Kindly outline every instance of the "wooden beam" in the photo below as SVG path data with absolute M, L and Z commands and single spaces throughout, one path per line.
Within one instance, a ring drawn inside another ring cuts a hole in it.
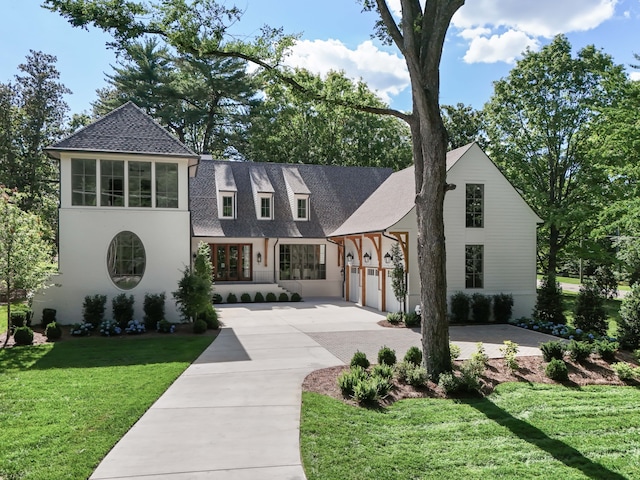
M 389 234 L 397 238 L 402 250 L 405 266 L 405 272 L 409 272 L 408 253 L 408 232 L 389 232 Z
M 264 267 L 268 267 L 268 253 L 269 249 L 268 248 L 269 238 L 264 238 Z

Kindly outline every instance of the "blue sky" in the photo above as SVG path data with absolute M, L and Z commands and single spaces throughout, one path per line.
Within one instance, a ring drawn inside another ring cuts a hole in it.
M 493 92 L 492 82 L 506 76 L 525 47 L 537 50 L 558 33 L 565 33 L 576 50 L 590 44 L 613 56 L 615 62 L 626 66 L 633 79 L 640 79 L 640 74 L 628 66 L 634 62 L 633 52 L 640 53 L 640 0 L 467 0 L 467 4 L 456 14 L 447 37 L 441 69 L 441 104 L 454 104 L 460 102 L 481 108 Z M 263 24 L 282 27 L 288 33 L 299 33 L 301 37 L 288 62 L 302 66 L 319 73 L 326 73 L 330 68 L 343 70 L 353 78 L 362 78 L 396 109 L 410 109 L 408 78 L 403 60 L 394 48 L 383 46 L 370 38 L 375 15 L 362 13 L 357 0 L 324 0 L 320 2 L 305 0 L 238 0 L 235 4 L 246 11 L 244 17 L 233 29 L 239 35 L 256 35 Z M 105 86 L 104 74 L 111 71 L 110 65 L 115 63 L 115 53 L 104 46 L 110 37 L 99 31 L 74 29 L 58 15 L 41 8 L 39 0 L 5 0 L 0 38 L 0 82 L 11 81 L 30 50 L 38 50 L 57 56 L 61 80 L 74 93 L 66 98 L 73 114 L 89 110 L 97 89 Z M 390 7 L 399 10 L 399 0 L 388 0 Z

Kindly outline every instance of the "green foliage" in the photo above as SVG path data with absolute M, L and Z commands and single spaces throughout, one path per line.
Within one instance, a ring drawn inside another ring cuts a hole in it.
M 420 327 L 421 323 L 421 316 L 414 312 L 409 312 L 405 315 L 404 320 L 405 325 L 407 328 L 411 328 Z
M 378 357 L 378 364 L 384 364 L 390 366 L 395 365 L 396 361 L 396 353 L 394 349 L 384 346 L 378 351 L 377 359 Z
M 221 304 L 223 301 L 222 295 L 215 293 L 212 296 L 212 303 L 215 304 Z
M 404 313 L 405 309 L 407 292 L 408 288 L 407 281 L 407 276 L 405 270 L 405 263 L 403 254 L 399 246 L 399 242 L 393 242 L 391 249 L 391 253 L 393 265 L 393 268 L 391 272 L 392 278 L 392 288 L 395 298 L 401 306 L 401 313 Z
M 418 347 L 412 346 L 406 352 L 404 357 L 403 362 L 412 364 L 417 366 L 422 364 L 422 357 L 423 356 L 422 352 Z
M 624 297 L 620 310 L 620 320 L 618 323 L 618 337 L 622 346 L 630 349 L 634 349 L 640 347 L 640 285 L 633 285 L 631 292 Z
M 373 366 L 371 370 L 371 376 L 375 376 L 388 379 L 392 379 L 394 372 L 394 367 L 391 365 L 383 363 L 378 364 Z
M 519 365 L 517 355 L 519 348 L 518 344 L 511 341 L 506 340 L 503 342 L 504 346 L 499 348 L 501 352 L 504 356 L 505 365 L 513 372 L 518 371 Z
M 478 293 L 474 293 L 471 297 L 471 308 L 473 321 L 476 323 L 487 323 L 489 320 L 491 312 L 491 297 Z
M 135 299 L 133 295 L 127 296 L 124 292 L 112 298 L 112 310 L 113 318 L 121 329 L 126 328 L 127 324 L 133 319 L 134 313 L 134 305 Z
M 165 314 L 165 302 L 166 296 L 164 292 L 155 294 L 146 293 L 143 301 L 144 321 L 145 329 L 150 330 L 155 329 L 158 322 L 164 318 Z
M 203 311 L 198 314 L 198 319 L 205 321 L 208 329 L 212 329 L 214 330 L 219 328 L 219 323 L 218 316 L 217 312 L 213 306 L 213 305 L 209 304 Z
M 472 354 L 470 359 L 473 364 L 477 366 L 481 374 L 488 364 L 489 358 L 485 351 L 484 346 L 482 342 L 478 342 L 476 345 L 476 351 Z
M 594 350 L 603 360 L 607 361 L 611 361 L 615 359 L 615 356 L 619 348 L 619 344 L 617 341 L 613 341 L 606 339 L 597 340 L 594 344 Z
M 393 387 L 393 382 L 391 377 L 371 374 L 369 381 L 374 385 L 376 391 L 376 395 L 375 399 L 382 398 L 386 397 Z
M 618 280 L 610 265 L 602 265 L 596 268 L 594 276 L 594 282 L 601 296 L 610 300 L 615 299 L 618 295 Z
M 278 297 L 278 301 L 281 302 L 287 302 L 289 301 L 289 297 L 286 292 L 281 292 Z
M 589 342 L 581 341 L 571 340 L 567 347 L 567 351 L 569 352 L 569 356 L 573 361 L 582 362 L 588 359 L 593 350 L 593 346 Z
M 83 317 L 84 323 L 90 323 L 95 329 L 104 319 L 107 297 L 104 295 L 97 294 L 93 296 L 85 296 L 83 304 Z
M 33 332 L 31 328 L 27 326 L 22 326 L 16 328 L 13 334 L 13 337 L 16 345 L 22 346 L 31 345 L 34 337 Z
M 447 131 L 448 145 L 448 150 L 452 150 L 466 145 L 473 142 L 478 142 L 480 146 L 484 149 L 485 139 L 483 132 L 483 127 L 482 112 L 474 109 L 461 103 L 454 105 L 441 105 L 441 112 L 444 124 Z
M 544 277 L 541 282 L 540 288 L 538 289 L 536 303 L 533 314 L 533 318 L 541 322 L 551 322 L 555 324 L 566 324 L 566 318 L 563 312 L 562 295 L 562 290 L 559 284 L 554 281 L 550 281 L 549 277 Z
M 358 350 L 354 354 L 351 359 L 350 364 L 351 367 L 358 366 L 362 367 L 362 368 L 366 369 L 370 366 L 370 362 L 367 358 L 365 353 Z
M 181 278 L 178 283 L 178 289 L 172 293 L 182 318 L 186 321 L 193 322 L 197 315 L 201 312 L 210 304 L 211 290 L 211 280 L 195 273 L 190 267 L 186 267 Z
M 266 300 L 261 292 L 257 292 L 255 295 L 254 300 L 254 302 L 258 303 L 262 303 Z
M 54 341 L 60 339 L 62 335 L 62 329 L 57 322 L 50 322 L 46 327 L 44 333 L 48 340 L 49 341 Z
M 237 296 L 233 293 L 231 292 L 227 295 L 226 302 L 230 304 L 234 304 L 237 303 Z
M 480 375 L 484 372 L 485 366 L 474 359 L 470 359 L 464 361 L 460 367 L 460 372 L 461 374 L 459 379 L 460 383 L 460 390 L 468 392 L 475 392 L 480 390 Z
M 566 381 L 568 378 L 568 368 L 566 363 L 562 359 L 552 358 L 545 368 L 545 373 L 547 377 L 553 380 L 558 381 Z
M 108 319 L 103 321 L 98 325 L 98 330 L 101 335 L 107 337 L 116 336 L 121 334 L 123 330 L 116 321 Z
M 377 382 L 370 378 L 368 378 L 358 382 L 354 385 L 353 392 L 353 398 L 360 404 L 370 404 L 374 402 L 378 396 L 378 386 Z
M 241 302 L 244 303 L 251 303 L 252 301 L 251 295 L 247 293 L 243 293 L 241 296 Z
M 208 328 L 207 323 L 205 320 L 201 319 L 197 319 L 193 324 L 193 333 L 198 334 L 202 334 L 206 332 Z
M 509 294 L 500 293 L 493 296 L 493 313 L 494 319 L 496 323 L 508 323 L 512 316 L 513 296 Z
M 210 292 L 212 287 L 213 269 L 211 261 L 211 253 L 210 246 L 204 242 L 199 242 L 194 262 L 193 273 L 201 279 L 207 286 Z
M 463 292 L 457 292 L 452 295 L 450 299 L 451 308 L 451 321 L 454 323 L 466 323 L 469 321 L 470 303 L 470 297 Z
M 165 319 L 161 319 L 157 324 L 156 328 L 159 333 L 174 333 L 175 331 L 175 324 L 174 324 L 170 322 Z
M 57 321 L 56 316 L 56 310 L 51 308 L 44 308 L 42 312 L 42 316 L 41 325 L 46 327 L 49 324 Z
M 420 365 L 407 361 L 399 362 L 395 367 L 395 374 L 399 381 L 414 386 L 424 386 L 427 380 L 428 376 L 426 369 Z
M 611 367 L 619 378 L 624 381 L 634 380 L 640 378 L 640 367 L 635 367 L 625 362 L 612 363 Z
M 276 295 L 272 292 L 268 292 L 266 296 L 266 302 L 275 302 L 277 299 Z
M 453 372 L 444 372 L 440 374 L 438 381 L 438 386 L 447 394 L 456 393 L 460 388 L 461 384 L 459 380 Z
M 296 292 L 294 292 L 291 297 L 291 302 L 300 302 L 302 299 L 300 295 Z
M 453 364 L 453 361 L 457 359 L 461 354 L 461 349 L 457 344 L 451 343 L 449 345 L 451 361 Z
M 604 309 L 604 300 L 601 295 L 601 290 L 593 281 L 585 281 L 581 287 L 576 302 L 574 314 L 574 327 L 582 329 L 584 331 L 592 332 L 601 336 L 607 333 L 608 326 L 606 318 L 606 313 Z
M 348 396 L 352 396 L 354 392 L 354 386 L 367 378 L 367 373 L 365 369 L 359 366 L 352 366 L 349 370 L 345 370 L 338 376 L 337 381 L 339 387 L 343 395 Z
M 566 349 L 565 343 L 560 341 L 548 341 L 550 342 L 541 343 L 540 346 L 543 355 L 543 359 L 545 362 L 549 362 L 554 359 L 562 360 Z
M 402 314 L 398 312 L 389 312 L 386 317 L 387 321 L 393 325 L 398 325 L 400 322 L 402 318 Z
M 12 311 L 10 317 L 12 328 L 16 328 L 20 327 L 27 326 L 27 316 L 28 316 L 27 312 L 22 310 Z

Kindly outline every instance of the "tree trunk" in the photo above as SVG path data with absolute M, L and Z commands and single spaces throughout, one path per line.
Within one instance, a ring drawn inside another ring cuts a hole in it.
M 559 248 L 559 230 L 555 225 L 551 225 L 549 229 L 549 251 L 548 255 L 547 276 L 550 282 L 553 282 L 555 285 L 555 280 L 557 273 L 557 260 Z

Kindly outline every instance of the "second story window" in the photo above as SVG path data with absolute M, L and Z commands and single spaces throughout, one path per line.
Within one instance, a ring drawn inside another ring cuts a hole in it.
M 467 184 L 466 187 L 466 201 L 465 199 L 466 207 L 465 215 L 466 221 L 466 227 L 471 228 L 484 228 L 484 184 Z
M 156 177 L 155 181 L 156 185 L 156 207 L 161 208 L 178 208 L 178 164 L 174 163 L 156 163 Z
M 101 190 L 100 205 L 112 207 L 124 207 L 124 161 L 100 160 L 100 178 Z
M 296 220 L 308 220 L 308 198 L 304 198 L 298 197 L 296 200 Z
M 75 206 L 96 206 L 97 183 L 96 172 L 96 161 L 89 159 L 71 159 L 72 181 L 72 196 L 71 203 Z
M 231 219 L 235 218 L 235 196 L 232 194 L 222 194 L 222 199 L 221 218 Z
M 129 207 L 152 207 L 151 162 L 138 162 L 130 161 L 128 164 L 128 171 Z
M 262 196 L 260 199 L 260 219 L 273 219 L 272 212 L 272 200 L 271 196 Z

